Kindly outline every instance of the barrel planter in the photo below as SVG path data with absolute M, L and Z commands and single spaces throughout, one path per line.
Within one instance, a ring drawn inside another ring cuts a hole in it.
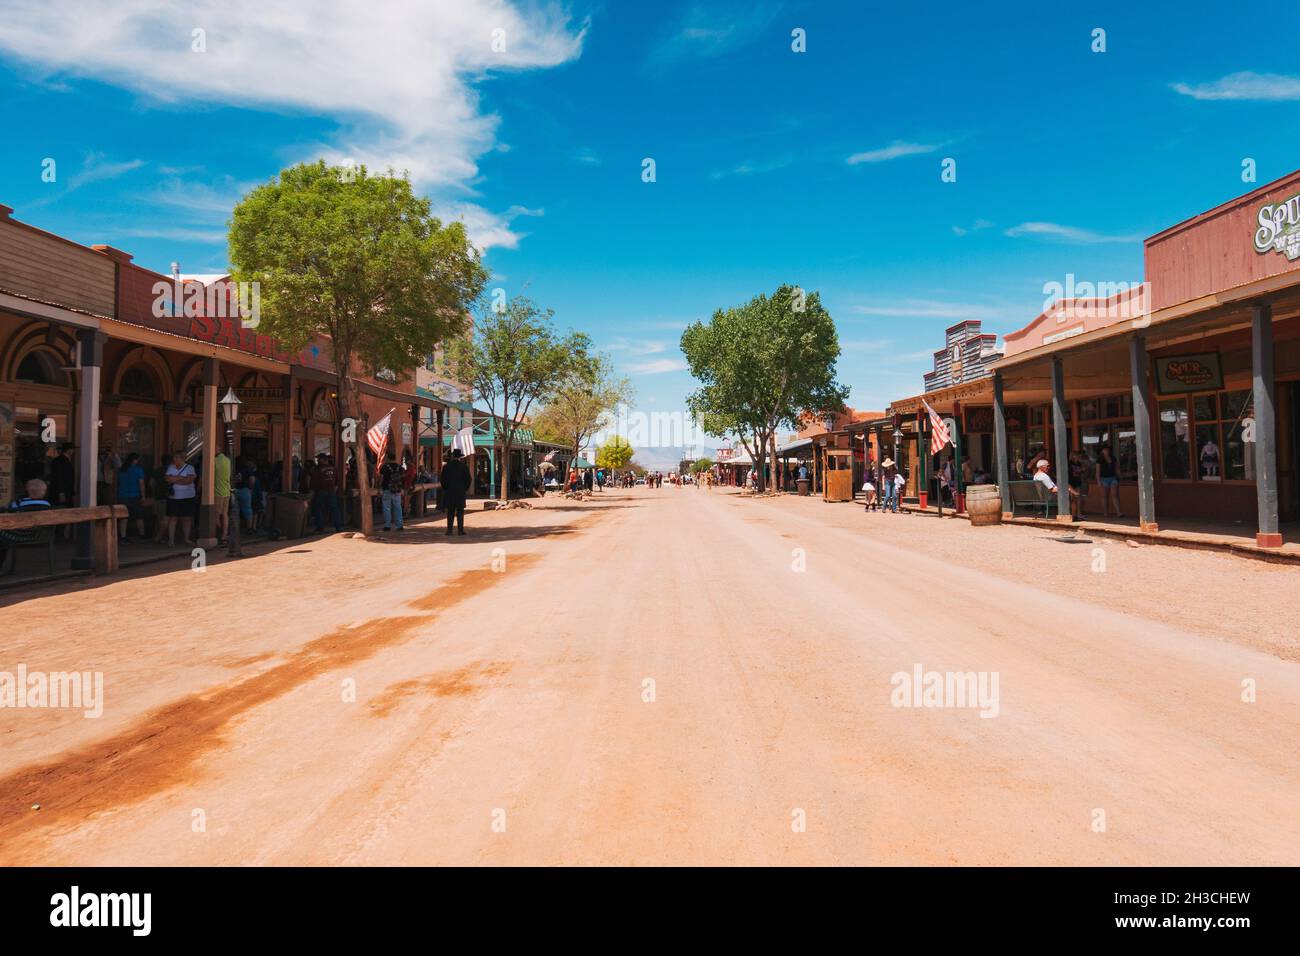
M 1002 502 L 998 485 L 974 485 L 968 487 L 965 494 L 967 511 L 972 525 L 976 526 L 1000 524 L 1002 516 Z

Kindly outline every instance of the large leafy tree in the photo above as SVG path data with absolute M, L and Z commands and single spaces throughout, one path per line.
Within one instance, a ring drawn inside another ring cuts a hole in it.
M 568 446 L 574 458 L 598 430 L 610 422 L 612 412 L 620 405 L 631 402 L 634 394 L 630 381 L 625 377 L 617 375 L 609 358 L 604 355 L 596 354 L 574 362 L 562 377 L 533 422 L 535 434 L 545 440 Z
M 407 178 L 394 175 L 371 175 L 367 169 L 328 167 L 323 161 L 292 166 L 245 196 L 234 209 L 228 240 L 234 280 L 259 283 L 261 308 L 258 329 L 296 352 L 320 335 L 328 341 L 344 415 L 358 420 L 365 431 L 355 374 L 385 369 L 404 377 L 443 340 L 460 332 L 473 301 L 480 295 L 487 275 L 460 222 L 443 223 L 431 214 L 429 199 L 415 195 Z M 368 477 L 363 450 L 358 447 L 358 481 L 362 503 L 368 500 Z M 370 532 L 370 509 L 362 504 L 362 530 Z
M 688 399 L 689 408 L 704 420 L 706 429 L 722 427 L 735 433 L 755 460 L 760 488 L 766 488 L 765 468 L 770 450 L 775 464 L 776 433 L 781 426 L 797 427 L 799 415 L 806 410 L 841 410 L 849 390 L 835 381 L 835 364 L 841 351 L 834 322 L 821 303 L 819 295 L 784 284 L 771 295 L 762 294 L 738 307 L 717 310 L 708 322 L 695 322 L 682 333 L 681 346 L 693 375 L 702 385 Z
M 574 367 L 589 363 L 589 337 L 577 332 L 561 336 L 554 328 L 552 310 L 541 311 L 532 301 L 520 295 L 501 307 L 485 310 L 469 335 L 457 337 L 446 345 L 444 363 L 455 379 L 469 384 L 501 424 L 504 465 L 501 469 L 499 498 L 508 500 L 509 452 L 516 434 L 533 406 L 546 400 Z

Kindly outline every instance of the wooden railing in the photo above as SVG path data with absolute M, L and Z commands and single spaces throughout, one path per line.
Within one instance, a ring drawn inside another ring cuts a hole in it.
M 125 505 L 102 505 L 92 507 L 70 508 L 56 508 L 19 512 L 0 512 L 0 531 L 15 531 L 86 522 L 92 522 L 94 569 L 95 574 L 107 574 L 117 572 L 119 565 L 116 520 L 126 518 L 129 514 Z

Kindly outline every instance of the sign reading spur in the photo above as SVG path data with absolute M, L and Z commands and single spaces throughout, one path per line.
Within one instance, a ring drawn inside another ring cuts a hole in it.
M 1266 204 L 1260 207 L 1257 216 L 1258 228 L 1254 235 L 1254 248 L 1258 254 L 1266 254 L 1271 251 L 1283 254 L 1292 262 L 1300 257 L 1300 193 L 1283 202 Z

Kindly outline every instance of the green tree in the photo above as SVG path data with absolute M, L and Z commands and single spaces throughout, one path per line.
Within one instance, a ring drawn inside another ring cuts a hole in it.
M 696 460 L 691 466 L 691 470 L 693 474 L 702 474 L 709 471 L 714 467 L 714 461 L 705 457 Z
M 608 356 L 597 354 L 571 364 L 533 421 L 534 433 L 543 440 L 567 445 L 575 458 L 594 433 L 609 423 L 614 408 L 632 401 L 634 392 L 629 379 L 616 374 Z
M 228 238 L 233 280 L 258 283 L 260 297 L 259 332 L 277 338 L 288 350 L 297 351 L 321 335 L 327 339 L 344 415 L 359 420 L 358 432 L 365 430 L 355 373 L 388 370 L 400 378 L 408 375 L 441 341 L 460 332 L 471 304 L 480 295 L 487 275 L 460 222 L 443 224 L 431 214 L 429 199 L 414 195 L 408 179 L 392 175 L 371 175 L 364 166 L 357 169 L 332 168 L 318 162 L 292 166 L 245 196 L 234 209 Z M 363 532 L 371 529 L 366 458 L 360 448 L 357 453 Z
M 798 427 L 798 416 L 807 409 L 840 410 L 849 390 L 835 381 L 835 366 L 840 350 L 834 322 L 821 303 L 819 295 L 784 284 L 770 296 L 763 294 L 738 307 L 717 310 L 708 322 L 695 322 L 682 333 L 681 346 L 691 372 L 702 386 L 688 397 L 688 407 L 705 422 L 705 429 L 724 428 L 736 433 L 755 461 L 760 490 L 766 488 L 765 468 L 770 450 L 774 464 L 777 429 L 783 425 Z
M 602 467 L 615 471 L 626 468 L 632 460 L 634 453 L 634 448 L 621 436 L 616 434 L 611 436 L 606 442 L 598 448 L 596 464 Z
M 550 396 L 574 366 L 588 362 L 590 342 L 586 335 L 572 332 L 562 337 L 554 330 L 552 310 L 541 311 L 530 299 L 518 295 L 502 308 L 486 308 L 470 335 L 457 337 L 446 345 L 444 366 L 456 380 L 470 384 L 501 425 L 504 452 L 500 478 L 499 499 L 508 500 L 509 452 L 516 434 L 535 403 L 541 403 Z

